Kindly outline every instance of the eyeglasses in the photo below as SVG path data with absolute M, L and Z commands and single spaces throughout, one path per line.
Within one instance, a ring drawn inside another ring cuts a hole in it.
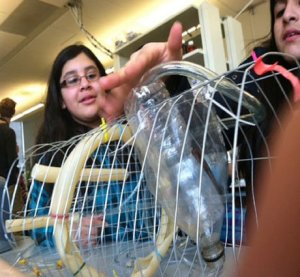
M 61 88 L 67 88 L 79 86 L 81 84 L 81 80 L 84 76 L 88 82 L 93 82 L 99 79 L 100 77 L 100 75 L 98 71 L 91 71 L 93 72 L 89 72 L 85 75 L 81 76 L 74 75 L 67 78 L 60 83 Z

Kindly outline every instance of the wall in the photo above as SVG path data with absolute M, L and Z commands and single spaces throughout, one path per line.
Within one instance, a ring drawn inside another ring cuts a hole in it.
M 246 55 L 248 56 L 250 52 L 253 47 L 253 42 L 258 42 L 257 40 L 261 39 L 267 35 L 270 31 L 270 22 L 269 5 L 269 1 L 266 1 L 246 11 L 241 15 L 237 19 L 241 22 L 242 26 L 246 50 Z
M 23 162 L 25 149 L 24 148 L 24 133 L 23 122 L 15 121 L 11 122 L 10 123 L 10 127 L 15 131 L 16 137 L 17 149 L 18 147 L 19 163 L 22 164 Z
M 31 114 L 25 118 L 23 120 L 24 140 L 24 142 L 25 150 L 29 149 L 31 146 L 35 145 L 35 139 L 38 132 L 38 130 L 42 122 L 43 118 L 43 108 L 42 110 L 36 111 L 37 112 Z

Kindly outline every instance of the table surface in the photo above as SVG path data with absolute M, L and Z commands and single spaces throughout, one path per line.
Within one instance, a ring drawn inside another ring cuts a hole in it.
M 33 241 L 30 237 L 20 237 L 16 239 L 18 246 L 13 249 L 0 254 L 0 259 L 1 259 L 7 262 L 11 265 L 16 267 L 27 276 L 37 276 L 34 272 L 34 268 L 40 268 L 42 272 L 48 271 L 51 273 L 42 276 L 73 276 L 67 269 L 57 269 L 57 263 L 60 259 L 59 255 L 55 252 L 54 248 L 51 254 L 47 248 L 47 253 L 42 251 L 40 246 L 36 246 Z M 227 247 L 225 250 L 225 261 L 222 272 L 219 276 L 233 276 L 233 272 L 235 268 L 235 257 L 240 255 L 239 250 L 233 251 L 233 248 Z M 34 264 L 21 265 L 20 259 L 22 259 L 21 255 L 22 253 L 28 255 L 37 259 Z M 168 273 L 163 272 L 163 276 L 175 276 L 173 271 L 172 270 L 172 265 L 168 265 Z M 176 276 L 195 276 L 199 277 L 199 272 L 193 274 L 189 271 L 189 275 L 177 274 Z M 103 266 L 103 263 L 96 256 L 97 260 L 96 264 Z M 110 276 L 119 276 L 118 273 L 116 275 L 114 269 L 112 269 L 113 274 Z M 131 272 L 133 268 L 128 268 L 127 271 Z M 204 274 L 202 275 L 206 277 L 210 275 Z M 161 273 L 156 276 L 162 276 Z M 126 271 L 126 267 L 124 270 Z

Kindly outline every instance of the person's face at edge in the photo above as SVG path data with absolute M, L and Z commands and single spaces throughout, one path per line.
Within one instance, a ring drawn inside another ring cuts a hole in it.
M 71 114 L 74 120 L 86 126 L 93 128 L 99 126 L 101 117 L 105 118 L 108 122 L 123 114 L 123 104 L 117 99 L 113 93 L 108 93 L 101 89 L 99 82 L 100 78 L 94 81 L 89 81 L 84 77 L 82 77 L 79 85 L 72 87 L 65 87 L 61 89 L 63 101 L 63 108 L 68 110 Z M 88 73 L 98 71 L 96 64 L 84 53 L 81 53 L 73 59 L 69 60 L 63 67 L 60 82 L 61 83 L 67 78 L 78 76 L 86 76 Z
M 275 20 L 273 28 L 274 28 L 274 35 L 276 44 L 279 52 L 281 52 L 295 56 L 300 61 L 300 23 L 299 19 L 300 15 L 300 1 L 296 0 L 279 0 L 275 2 L 274 12 L 273 10 Z

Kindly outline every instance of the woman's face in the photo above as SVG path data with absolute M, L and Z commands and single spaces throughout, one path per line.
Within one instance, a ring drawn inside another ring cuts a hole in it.
M 63 108 L 68 109 L 74 120 L 82 124 L 93 128 L 100 125 L 100 118 L 102 117 L 107 120 L 111 120 L 119 116 L 123 113 L 123 102 L 120 102 L 112 93 L 102 90 L 99 81 L 101 76 L 95 63 L 84 53 L 81 53 L 73 59 L 69 60 L 63 67 L 60 82 L 62 85 L 61 91 L 63 100 Z
M 300 59 L 300 0 L 278 0 L 275 5 L 274 12 L 274 19 L 275 17 L 274 26 L 274 32 L 275 40 L 278 50 L 278 51 L 295 56 L 299 61 Z

